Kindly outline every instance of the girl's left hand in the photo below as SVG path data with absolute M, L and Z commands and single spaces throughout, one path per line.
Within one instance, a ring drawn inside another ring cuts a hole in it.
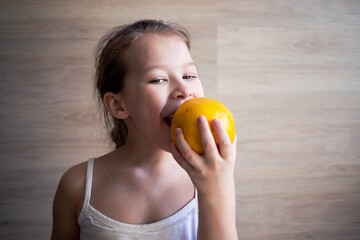
M 185 139 L 181 129 L 176 129 L 176 136 L 178 145 L 178 149 L 172 143 L 172 153 L 175 159 L 178 163 L 189 175 L 199 193 L 204 196 L 213 197 L 219 194 L 222 195 L 227 194 L 234 189 L 234 177 L 233 179 L 236 150 L 236 135 L 233 144 L 230 140 L 229 137 L 221 123 L 218 119 L 213 120 L 211 123 L 216 135 L 218 139 L 218 146 L 216 143 L 210 129 L 207 119 L 203 116 L 198 118 L 198 125 L 200 132 L 201 140 L 204 151 L 204 155 L 200 155 L 191 148 Z

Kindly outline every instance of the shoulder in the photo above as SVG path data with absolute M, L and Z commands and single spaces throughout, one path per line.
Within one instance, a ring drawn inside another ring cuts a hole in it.
M 86 181 L 86 175 L 87 163 L 85 162 L 74 166 L 67 170 L 63 175 L 59 183 L 55 196 L 53 204 L 53 219 L 52 240 L 59 239 L 79 239 L 79 227 L 77 223 L 77 219 L 82 207 L 83 203 Z
M 72 167 L 67 170 L 63 175 L 60 180 L 57 191 L 55 197 L 54 204 L 58 203 L 60 205 L 64 204 L 70 209 L 77 215 L 79 214 L 82 207 L 84 196 L 86 182 L 87 162 L 83 162 Z
M 87 167 L 87 162 L 84 162 L 73 166 L 66 171 L 61 178 L 59 185 L 70 188 L 70 189 L 80 187 L 80 185 L 81 185 L 85 184 Z

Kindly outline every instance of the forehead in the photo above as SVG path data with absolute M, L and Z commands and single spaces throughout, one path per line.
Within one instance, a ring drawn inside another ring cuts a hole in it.
M 177 43 L 178 44 L 185 45 L 187 49 L 187 47 L 184 39 L 177 35 L 173 33 L 147 33 L 137 38 L 134 42 L 132 47 L 135 49 L 138 48 L 148 48 L 152 46 L 156 46 L 158 44 L 173 43 L 173 44 Z
M 151 67 L 151 65 L 163 64 L 167 64 L 185 61 L 190 62 L 192 61 L 190 53 L 188 48 L 186 44 L 182 38 L 176 35 L 172 34 L 147 34 L 137 39 L 133 44 L 128 50 L 126 55 L 126 60 L 133 68 L 135 63 L 136 67 Z

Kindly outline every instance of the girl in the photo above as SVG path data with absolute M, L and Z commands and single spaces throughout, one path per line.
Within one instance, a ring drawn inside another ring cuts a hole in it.
M 237 239 L 235 219 L 235 190 L 233 177 L 236 140 L 232 145 L 219 121 L 215 120 L 211 123 L 220 141 L 218 147 L 214 141 L 207 121 L 203 116 L 198 119 L 205 154 L 200 156 L 189 147 L 180 129 L 176 130 L 177 135 L 178 149 L 171 142 L 170 129 L 171 119 L 177 108 L 185 101 L 191 98 L 204 96 L 203 89 L 190 53 L 190 42 L 188 32 L 180 26 L 152 20 L 144 20 L 116 28 L 99 42 L 97 51 L 95 84 L 108 126 L 112 126 L 111 137 L 116 146 L 115 150 L 107 154 L 72 167 L 62 177 L 55 196 L 53 208 L 53 224 L 52 239 L 97 239 L 205 239 L 228 240 Z

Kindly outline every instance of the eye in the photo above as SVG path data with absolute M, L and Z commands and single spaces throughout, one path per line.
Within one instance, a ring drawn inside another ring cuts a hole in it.
M 186 75 L 182 77 L 184 78 L 182 79 L 184 79 L 188 80 L 197 78 L 197 76 L 195 75 Z
M 166 79 L 158 78 L 156 79 L 154 79 L 149 82 L 149 83 L 154 84 L 162 84 L 166 82 L 167 80 Z

